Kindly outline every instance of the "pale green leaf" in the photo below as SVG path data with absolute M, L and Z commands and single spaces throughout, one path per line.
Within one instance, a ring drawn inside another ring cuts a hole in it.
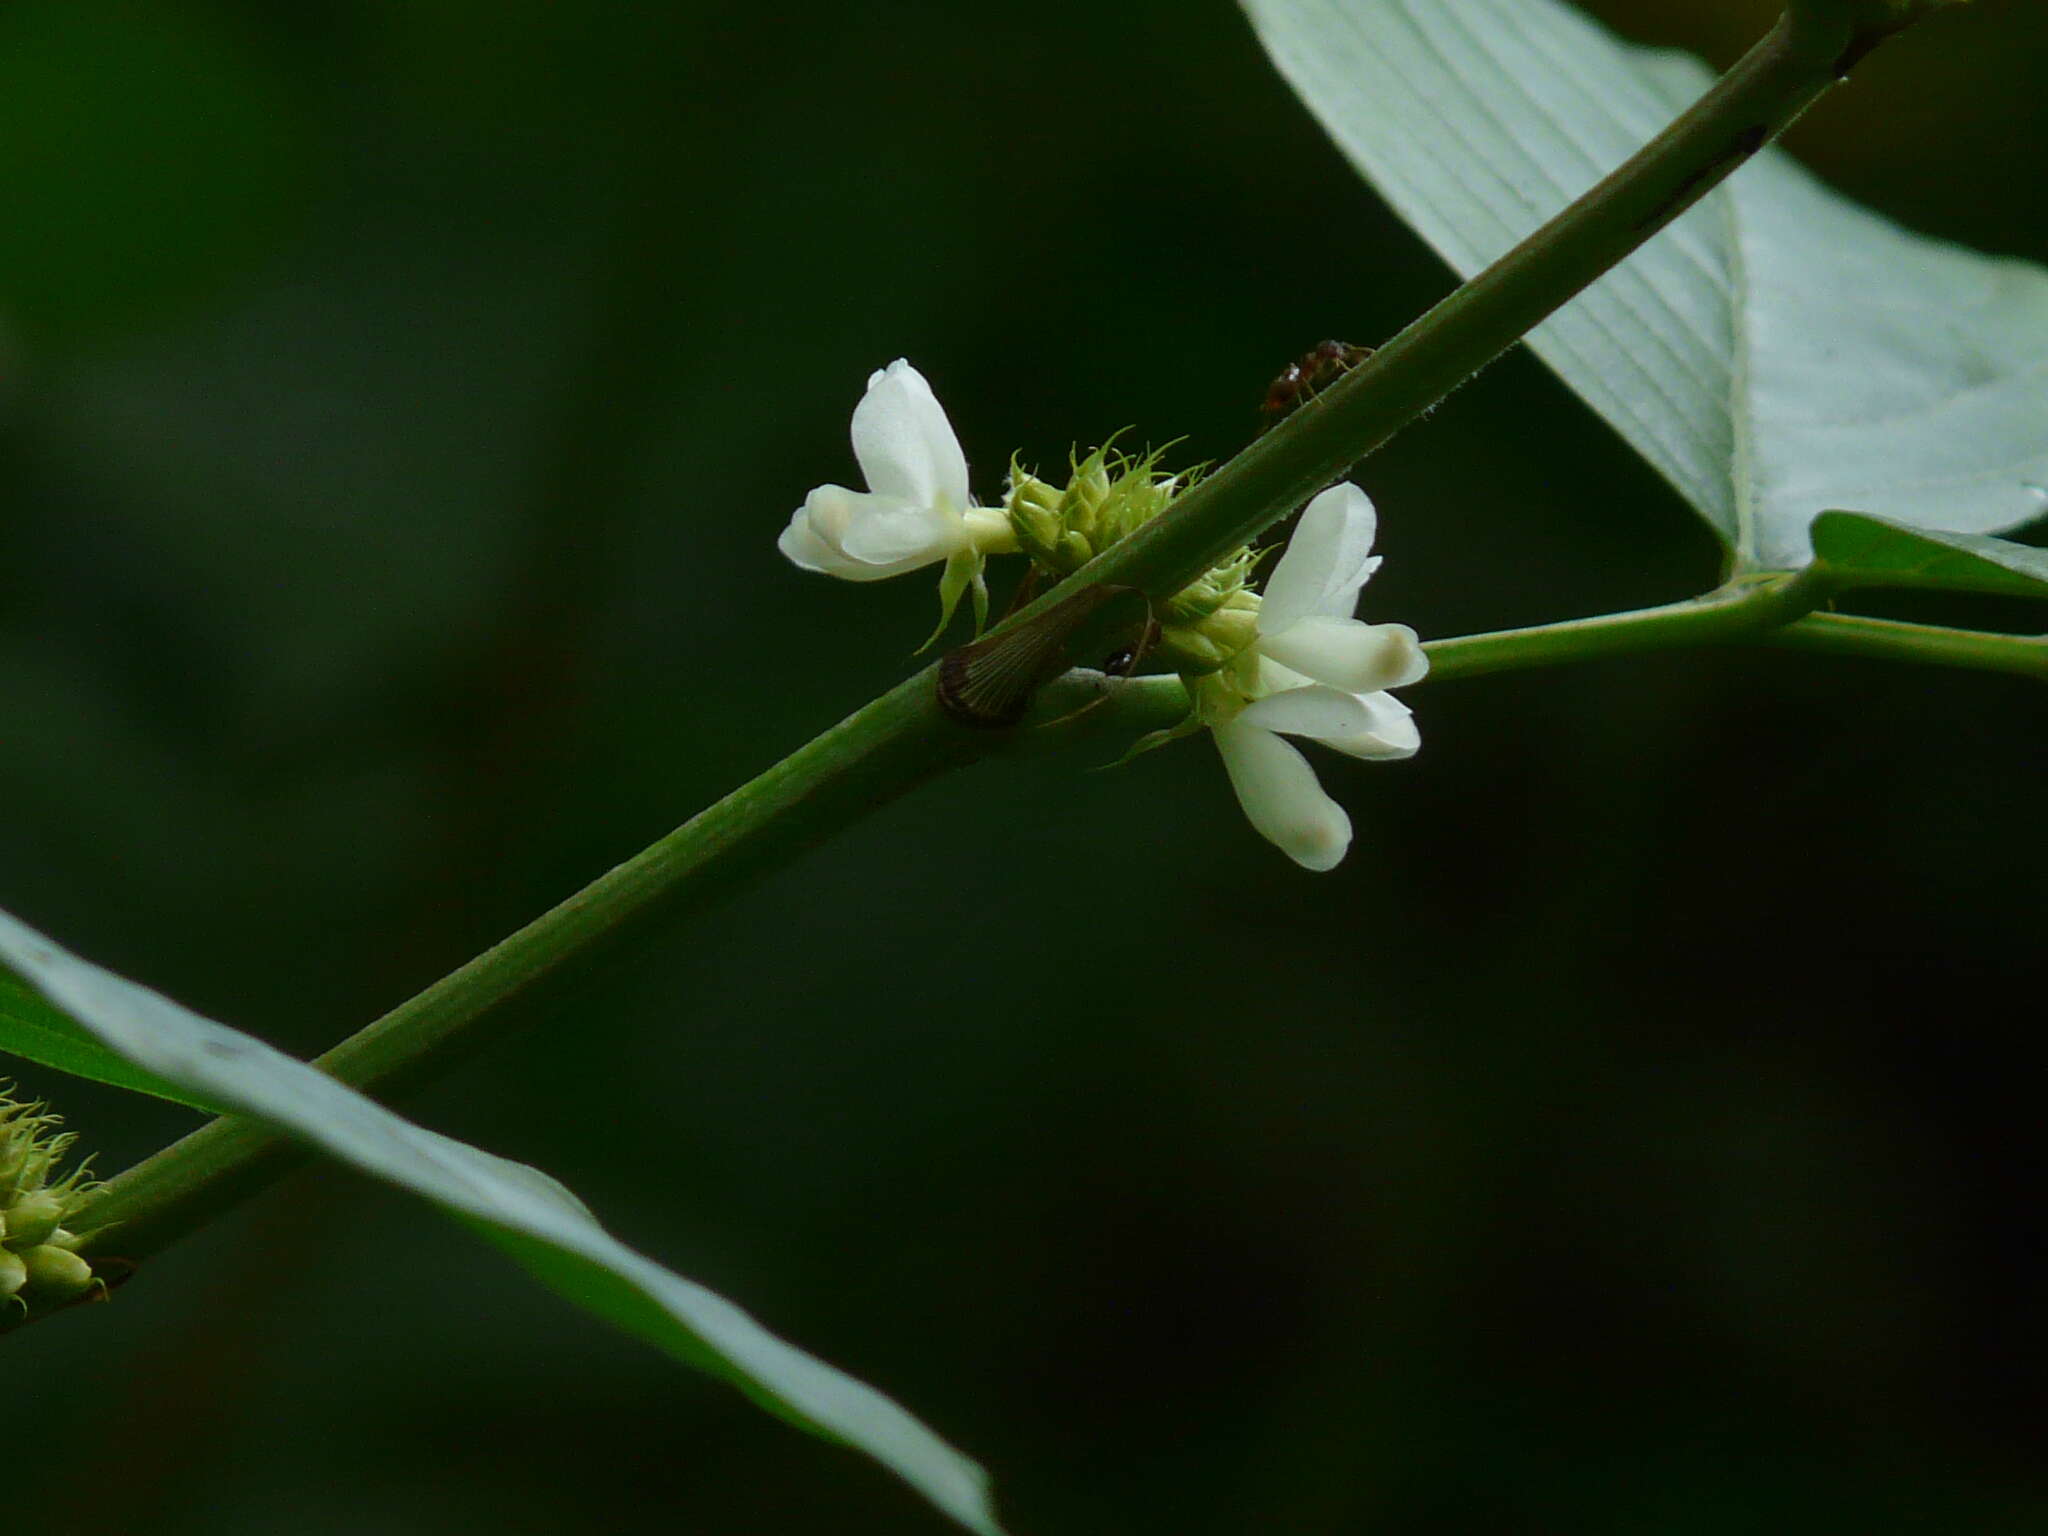
M 175 1085 L 147 1073 L 104 1047 L 32 990 L 0 970 L 0 1050 L 66 1073 L 218 1114 L 222 1106 L 203 1101 Z
M 1779 149 L 1758 156 L 1700 204 L 1530 334 L 1531 348 L 1679 490 L 1734 552 L 1736 568 L 1795 568 L 1811 558 L 1807 527 L 1821 510 L 1850 505 L 1917 526 L 1978 534 L 2013 527 L 2048 511 L 2048 271 L 1911 234 L 1832 192 Z M 1242 0 L 1277 67 L 1372 186 L 1463 276 L 1479 270 L 1641 146 L 1708 86 L 1710 74 L 1690 57 L 1627 46 L 1556 0 Z
M 1858 585 L 1931 588 L 2048 599 L 2048 551 L 1992 537 L 1905 526 L 1889 520 L 1848 511 L 1827 511 L 1814 521 L 1812 535 L 1816 554 L 1828 569 Z
M 62 950 L 11 916 L 0 912 L 0 965 L 100 1047 L 185 1096 L 254 1117 L 356 1168 L 426 1198 L 480 1231 L 547 1284 L 592 1313 L 694 1366 L 727 1378 L 772 1411 L 879 1460 L 968 1530 L 999 1536 L 984 1473 L 890 1399 L 768 1332 L 734 1304 L 628 1248 L 607 1234 L 567 1190 L 541 1173 L 416 1126 L 309 1066 Z

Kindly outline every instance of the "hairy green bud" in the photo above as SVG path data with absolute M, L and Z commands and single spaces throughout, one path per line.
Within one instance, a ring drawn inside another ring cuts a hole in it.
M 90 1262 L 70 1249 L 78 1239 L 61 1225 L 87 1192 L 91 1182 L 84 1164 L 60 1176 L 56 1170 L 76 1138 L 58 1130 L 62 1120 L 43 1104 L 18 1100 L 0 1084 L 0 1297 L 9 1300 L 16 1322 L 29 1316 L 28 1303 L 61 1303 L 84 1294 L 96 1281 Z
M 1004 508 L 1021 550 L 1054 579 L 1068 576 L 1166 511 L 1199 476 L 1199 469 L 1170 474 L 1158 468 L 1163 449 L 1133 457 L 1105 444 L 1084 456 L 1070 456 L 1068 482 L 1061 487 L 1012 462 Z M 1253 643 L 1260 598 L 1249 586 L 1261 554 L 1247 546 L 1231 552 L 1196 580 L 1155 605 L 1158 635 L 1150 653 L 1176 670 L 1197 675 L 1215 671 Z
M 1248 547 L 1240 547 L 1162 604 L 1162 622 L 1168 624 L 1200 624 L 1227 609 L 1256 611 L 1259 601 L 1248 589 L 1249 580 L 1260 556 Z
M 1157 469 L 1163 449 L 1136 458 L 1105 445 L 1080 458 L 1070 457 L 1068 483 L 1062 488 L 1013 463 L 1004 506 L 1022 551 L 1055 577 L 1065 577 L 1160 514 L 1191 481 L 1194 473 L 1169 474 Z
M 44 1244 L 57 1230 L 66 1212 L 66 1203 L 62 1197 L 43 1189 L 21 1198 L 5 1214 L 6 1224 L 4 1242 L 17 1250 Z
M 26 1275 L 25 1290 L 39 1300 L 62 1301 L 81 1295 L 94 1284 L 94 1275 L 90 1264 L 78 1254 L 57 1246 L 43 1245 L 30 1248 L 18 1254 Z
M 1013 459 L 1005 499 L 1005 508 L 1021 548 L 1028 553 L 1056 550 L 1059 545 L 1063 528 L 1060 508 L 1063 495 L 1059 488 L 1024 470 Z
M 1182 673 L 1204 674 L 1217 670 L 1250 646 L 1255 639 L 1260 600 L 1257 593 L 1241 587 L 1213 607 L 1190 614 L 1188 623 L 1164 622 L 1156 649 L 1160 658 Z M 1179 600 L 1179 594 L 1166 605 L 1170 610 Z

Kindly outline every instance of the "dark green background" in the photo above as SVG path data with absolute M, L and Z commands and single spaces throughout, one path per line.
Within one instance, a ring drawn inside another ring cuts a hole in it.
M 2040 1177 L 2043 692 L 2018 680 L 1763 652 L 1677 654 L 1416 691 L 1426 750 L 1408 765 L 1318 764 L 1359 828 L 1341 873 L 1305 876 L 1249 833 L 1204 742 L 1097 775 L 1079 758 L 981 768 L 877 815 L 412 1104 L 429 1124 L 556 1172 L 625 1238 L 896 1395 L 990 1465 L 1021 1533 L 2033 1531 L 2048 1525 Z M 629 853 L 902 675 L 932 616 L 928 581 L 855 588 L 794 573 L 772 540 L 808 486 L 852 475 L 845 421 L 868 369 L 906 353 L 949 404 L 987 498 L 1011 449 L 1044 463 L 1121 427 L 1216 458 L 1242 443 L 1267 378 L 1324 335 L 1376 342 L 1444 291 L 1446 275 L 1329 150 L 1226 4 L 647 5 L 457 0 L 148 5 L 15 0 L 0 12 L 0 903 L 103 962 L 295 1051 L 312 1053 Z M 159 1258 L 113 1304 L 8 1338 L 0 1355 L 8 1515 L 154 1533 L 941 1531 L 888 1476 L 581 1318 L 413 1201 L 331 1173 L 302 1180 Z M 1670 599 L 1713 584 L 1716 552 L 1687 510 L 1533 362 L 1515 356 L 1364 467 L 1389 558 L 1366 611 L 1441 636 Z M 1877 55 L 1793 140 L 1834 182 L 1922 229 L 2047 259 L 2048 27 L 2038 6 L 1989 0 Z M 27 1070 L 113 1170 L 186 1124 L 175 1112 Z M 1725 62 L 1768 20 L 1765 5 L 1606 2 L 1610 21 Z M 2040 625 L 2040 612 L 1920 608 L 1924 615 Z

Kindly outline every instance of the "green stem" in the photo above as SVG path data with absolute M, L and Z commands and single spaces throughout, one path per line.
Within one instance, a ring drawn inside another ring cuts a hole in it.
M 2048 680 L 2048 638 L 1944 628 L 1812 610 L 1838 588 L 1838 577 L 1811 567 L 1798 575 L 1737 584 L 1696 598 L 1652 608 L 1426 642 L 1432 670 L 1419 686 L 1500 672 L 1525 670 L 1698 645 L 1751 642 L 1784 648 L 1992 671 Z M 1185 717 L 1190 703 L 1181 679 L 1168 673 L 1115 681 L 1093 672 L 1074 672 L 1043 690 L 1030 725 L 1089 722 L 1089 735 L 1125 744 L 1135 734 L 1169 727 Z M 1013 753 L 1074 744 L 1070 734 L 1025 731 L 1012 741 Z
M 1826 6 L 1793 11 L 1696 104 L 1642 150 L 1492 266 L 1463 285 L 1331 390 L 1182 497 L 1170 512 L 1013 617 L 998 633 L 1047 622 L 1048 612 L 1090 586 L 1109 582 L 1158 596 L 1172 593 L 1374 450 L 1703 196 L 1835 83 L 1856 23 Z M 1018 732 L 969 731 L 937 705 L 938 667 L 922 672 L 651 847 L 317 1060 L 343 1081 L 391 1096 L 500 1032 L 638 932 L 692 907 L 748 871 L 783 860 L 931 775 L 994 750 Z M 274 1178 L 288 1156 L 268 1131 L 234 1120 L 214 1122 L 113 1179 L 74 1220 L 108 1250 L 139 1258 Z M 1073 626 L 1067 656 L 1085 656 L 1126 619 L 1088 604 L 1062 611 L 1094 615 Z M 1629 626 L 1592 621 L 1587 632 L 1612 649 L 1627 649 Z M 1715 621 L 1686 604 L 1686 617 L 1650 620 L 1670 633 Z M 1485 670 L 1484 650 L 1468 653 L 1463 670 Z M 1461 666 L 1446 649 L 1446 675 Z
M 1651 608 L 1425 642 L 1431 670 L 1418 686 L 1506 671 L 1532 669 L 1689 646 L 1772 638 L 1802 624 L 1835 588 L 1831 578 L 1810 567 L 1799 574 L 1734 584 L 1696 598 Z M 1185 717 L 1190 705 L 1181 679 L 1168 673 L 1113 682 L 1094 672 L 1075 672 L 1041 692 L 1037 714 L 1053 725 L 1085 708 L 1095 735 L 1126 741 L 1134 734 L 1169 727 Z M 1073 738 L 1050 732 L 1040 737 L 1021 732 L 1011 751 L 1030 751 L 1040 744 L 1068 746 Z
M 1433 642 L 1425 646 L 1431 661 L 1430 682 L 1676 647 L 1751 637 L 1797 620 L 1825 601 L 1834 587 L 1829 577 L 1815 566 L 1796 575 L 1734 584 L 1694 599 L 1653 608 Z
M 789 859 L 934 775 L 985 752 L 988 740 L 949 719 L 938 706 L 929 675 L 922 672 L 838 724 L 629 860 L 315 1060 L 335 1078 L 387 1098 L 401 1094 L 533 1014 L 646 929 L 703 906 L 736 882 Z M 89 1234 L 85 1247 L 140 1258 L 270 1182 L 298 1157 L 293 1148 L 255 1121 L 223 1116 L 115 1177 L 75 1216 L 74 1227 Z
M 1843 614 L 1816 613 L 1765 638 L 1765 643 L 1779 647 L 2007 673 L 2048 681 L 2048 636 L 2025 636 L 1948 628 Z

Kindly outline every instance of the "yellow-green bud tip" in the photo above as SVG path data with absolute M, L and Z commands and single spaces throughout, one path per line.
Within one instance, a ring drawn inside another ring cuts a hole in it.
M 43 1244 L 56 1232 L 66 1213 L 66 1202 L 57 1195 L 45 1190 L 23 1196 L 5 1214 L 6 1227 L 4 1240 L 8 1246 L 18 1250 Z
M 93 1272 L 88 1262 L 77 1254 L 55 1246 L 44 1245 L 30 1248 L 19 1255 L 25 1270 L 27 1292 L 41 1300 L 68 1300 L 84 1293 L 94 1282 Z

